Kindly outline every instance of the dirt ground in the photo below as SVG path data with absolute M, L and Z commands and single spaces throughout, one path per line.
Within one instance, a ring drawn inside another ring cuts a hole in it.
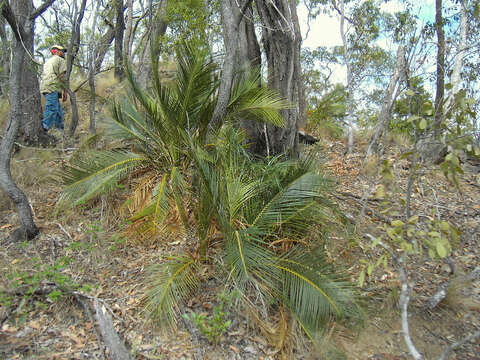
M 399 281 L 395 270 L 376 269 L 366 280 L 361 290 L 361 301 L 366 317 L 364 325 L 352 327 L 332 323 L 325 333 L 323 345 L 278 351 L 269 339 L 251 323 L 245 314 L 231 313 L 232 324 L 217 346 L 212 345 L 188 320 L 180 319 L 177 332 L 163 333 L 145 321 L 143 310 L 148 267 L 160 261 L 164 255 L 186 245 L 186 239 L 168 238 L 148 243 L 125 241 L 115 234 L 122 221 L 116 200 L 106 196 L 99 200 L 93 208 L 81 208 L 55 214 L 55 203 L 61 188 L 48 179 L 71 154 L 72 145 L 66 141 L 49 150 L 23 149 L 12 160 L 14 177 L 29 197 L 41 233 L 34 241 L 27 243 L 11 243 L 5 240 L 17 223 L 15 212 L 5 194 L 0 199 L 0 288 L 10 291 L 0 297 L 0 359 L 98 359 L 109 358 L 95 324 L 76 296 L 65 296 L 58 300 L 34 294 L 24 301 L 19 293 L 26 290 L 26 273 L 39 275 L 34 285 L 41 287 L 68 277 L 76 284 L 90 284 L 89 296 L 100 299 L 113 320 L 116 330 L 135 359 L 383 359 L 410 359 L 403 340 L 398 307 Z M 443 303 L 432 310 L 424 309 L 425 302 L 450 275 L 450 268 L 445 261 L 433 261 L 426 256 L 409 269 L 414 288 L 410 305 L 410 327 L 414 343 L 427 359 L 436 359 L 447 346 L 480 329 L 480 283 L 478 279 L 464 284 Z M 317 149 L 323 156 L 325 170 L 337 183 L 336 201 L 347 217 L 359 219 L 361 207 L 365 204 L 365 215 L 356 223 L 354 232 L 331 234 L 328 250 L 331 259 L 345 266 L 356 282 L 362 265 L 358 258 L 373 256 L 368 251 L 368 241 L 361 234 L 379 231 L 381 206 L 374 195 L 379 182 L 368 175 L 361 152 L 345 156 L 345 145 L 341 141 L 322 142 Z M 413 192 L 412 209 L 417 215 L 430 216 L 436 209 L 442 217 L 463 231 L 452 253 L 458 274 L 467 274 L 480 264 L 480 186 L 478 173 L 467 172 L 461 177 L 461 194 L 443 176 L 436 167 L 422 169 Z M 195 298 L 185 304 L 185 310 L 210 312 L 216 301 L 215 294 L 222 282 L 212 278 Z M 395 178 L 389 190 L 400 199 L 405 192 L 409 168 L 408 161 L 391 156 Z M 459 360 L 480 359 L 480 341 L 463 344 L 448 358 Z

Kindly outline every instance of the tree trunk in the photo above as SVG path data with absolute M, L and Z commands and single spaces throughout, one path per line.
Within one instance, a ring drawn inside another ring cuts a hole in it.
M 285 127 L 283 128 L 268 126 L 268 147 L 273 155 L 288 153 L 295 156 L 297 155 L 298 143 L 297 128 L 298 114 L 297 108 L 298 92 L 295 68 L 296 50 L 300 40 L 295 35 L 291 12 L 288 0 L 275 0 L 271 1 L 263 0 L 256 0 L 257 9 L 262 23 L 263 43 L 266 55 L 268 66 L 268 83 L 269 87 L 276 90 L 289 102 L 294 105 L 294 108 L 280 111 L 285 121 Z
M 347 106 L 347 111 L 346 120 L 348 128 L 348 146 L 347 153 L 351 154 L 353 151 L 354 135 L 353 137 L 354 117 L 353 111 L 354 107 L 354 90 L 353 81 L 352 66 L 350 60 L 349 48 L 346 37 L 345 28 L 345 15 L 344 0 L 340 0 L 340 31 L 343 45 L 343 49 L 345 62 L 347 69 L 347 87 L 348 91 Z
M 221 126 L 222 122 L 226 115 L 227 106 L 230 99 L 232 86 L 234 77 L 235 66 L 238 61 L 239 37 L 239 25 L 238 20 L 241 15 L 234 0 L 220 0 L 220 10 L 222 21 L 222 25 L 224 44 L 224 49 L 225 53 L 219 89 L 219 93 L 215 109 L 210 122 L 210 126 L 214 128 Z
M 369 156 L 377 153 L 380 139 L 384 136 L 389 126 L 391 118 L 391 114 L 393 103 L 393 94 L 401 76 L 405 71 L 406 62 L 405 55 L 405 47 L 400 45 L 397 51 L 396 67 L 394 73 L 391 77 L 390 82 L 385 95 L 375 130 L 371 138 L 368 146 L 366 155 Z
M 21 73 L 15 75 L 12 66 L 11 76 L 14 75 L 16 79 L 16 83 L 20 88 L 19 94 L 22 107 L 22 111 L 17 114 L 20 123 L 17 135 L 18 140 L 27 144 L 36 144 L 47 141 L 41 126 L 42 114 L 41 97 L 37 75 L 38 71 L 38 64 L 34 62 L 33 58 L 34 50 L 34 21 L 31 17 L 35 9 L 34 9 L 32 1 L 26 0 L 13 1 L 12 9 L 17 21 L 17 26 L 23 29 L 23 35 L 21 41 L 27 54 L 21 58 L 24 62 Z M 12 54 L 15 61 L 16 54 Z M 12 78 L 9 83 L 12 84 Z
M 123 42 L 125 25 L 124 22 L 124 4 L 123 0 L 114 0 L 116 16 L 115 31 L 115 36 L 114 59 L 114 74 L 115 78 L 121 81 L 125 76 L 124 72 L 123 61 Z
M 79 121 L 78 106 L 77 107 L 76 94 L 70 88 L 70 77 L 73 67 L 73 62 L 75 58 L 78 53 L 80 44 L 81 36 L 80 32 L 81 30 L 80 26 L 84 16 L 86 5 L 86 0 L 82 0 L 81 6 L 79 10 L 75 9 L 74 18 L 75 18 L 71 36 L 71 39 L 68 50 L 67 55 L 66 85 L 66 89 L 69 95 L 70 100 L 72 109 L 72 120 L 70 124 L 69 135 L 71 138 L 74 134 Z M 77 4 L 75 0 L 75 8 Z
M 441 133 L 441 128 L 443 120 L 443 111 L 444 89 L 445 67 L 445 42 L 443 25 L 442 6 L 442 0 L 436 0 L 436 5 L 435 26 L 437 34 L 437 58 L 436 81 L 435 111 L 433 128 L 434 132 L 434 138 L 438 139 Z
M 253 10 L 251 4 L 245 8 L 243 18 L 239 25 L 239 52 L 237 56 L 238 60 L 243 58 L 244 67 L 252 71 L 261 73 L 261 55 L 260 48 L 255 31 L 254 25 L 250 19 L 254 18 Z M 265 134 L 266 127 L 257 121 L 246 119 L 242 121 L 241 126 L 246 135 L 248 144 L 248 149 L 251 153 L 259 155 L 265 155 L 267 146 L 266 147 Z M 259 80 L 259 85 L 261 85 L 261 80 Z
M 295 78 L 297 79 L 298 97 L 298 121 L 297 130 L 306 128 L 307 114 L 307 108 L 306 103 L 305 88 L 302 74 L 301 61 L 300 57 L 301 51 L 302 37 L 297 13 L 296 2 L 294 1 L 290 1 L 290 6 L 295 35 L 295 37 L 297 40 L 297 45 L 295 49 Z
M 9 43 L 5 28 L 5 22 L 4 18 L 0 15 L 0 39 L 1 43 L 0 54 L 0 96 L 8 94 L 8 85 L 10 69 L 10 52 Z
M 139 83 L 142 87 L 147 87 L 148 83 L 153 77 L 152 62 L 152 57 L 154 60 L 153 62 L 158 62 L 158 58 L 160 54 L 159 44 L 159 40 L 166 32 L 168 25 L 165 20 L 166 12 L 167 0 L 160 0 L 157 4 L 155 13 L 153 13 L 153 5 L 151 0 L 149 6 L 151 15 L 149 21 L 149 26 L 147 30 L 149 34 L 146 38 L 146 45 L 142 57 L 138 79 Z
M 96 133 L 95 116 L 96 95 L 95 84 L 95 36 L 98 13 L 101 2 L 97 2 L 97 3 L 94 9 L 93 19 L 92 30 L 89 42 L 88 51 L 88 65 L 89 69 L 88 74 L 88 78 L 90 90 L 90 119 L 89 130 L 91 134 Z
M 33 239 L 38 234 L 39 230 L 34 222 L 32 210 L 26 196 L 13 181 L 10 168 L 13 145 L 20 127 L 31 104 L 30 99 L 26 99 L 24 93 L 29 90 L 30 80 L 26 74 L 30 71 L 26 66 L 32 65 L 27 57 L 27 51 L 33 48 L 33 39 L 35 18 L 39 16 L 52 4 L 53 0 L 46 0 L 39 9 L 35 9 L 31 2 L 18 0 L 15 4 L 15 9 L 10 8 L 9 3 L 3 2 L 0 10 L 1 14 L 9 24 L 15 37 L 12 66 L 10 77 L 10 111 L 4 135 L 0 143 L 0 187 L 9 197 L 15 205 L 21 226 L 13 232 L 10 238 L 15 241 L 20 241 Z M 39 97 L 39 88 L 38 81 L 36 81 L 36 89 Z M 40 118 L 38 118 L 38 126 L 40 126 Z
M 101 71 L 101 67 L 106 54 L 108 51 L 113 40 L 115 36 L 115 28 L 110 24 L 108 24 L 108 29 L 103 35 L 98 42 L 95 48 L 95 60 L 94 65 L 95 69 L 95 73 L 99 73 Z
M 33 214 L 28 200 L 26 196 L 18 187 L 12 179 L 10 168 L 10 162 L 13 145 L 23 117 L 24 107 L 22 101 L 22 78 L 25 79 L 22 75 L 26 69 L 24 67 L 26 58 L 25 51 L 21 41 L 16 41 L 13 51 L 13 58 L 10 88 L 10 109 L 8 121 L 5 134 L 0 145 L 0 186 L 14 203 L 20 220 L 20 227 L 12 233 L 11 238 L 14 241 L 21 241 L 33 239 L 37 235 L 39 231 L 33 219 Z
M 460 41 L 457 47 L 457 53 L 456 53 L 454 65 L 450 80 L 452 88 L 449 94 L 445 103 L 445 111 L 449 112 L 455 104 L 455 96 L 458 92 L 460 88 L 461 82 L 461 71 L 463 66 L 463 62 L 467 48 L 468 17 L 468 10 L 470 5 L 468 0 L 461 0 L 460 3 L 461 10 L 460 25 L 459 23 L 460 31 Z
M 127 22 L 125 32 L 123 49 L 125 53 L 125 58 L 129 61 L 131 60 L 132 46 L 134 33 L 133 35 L 133 0 L 127 0 Z

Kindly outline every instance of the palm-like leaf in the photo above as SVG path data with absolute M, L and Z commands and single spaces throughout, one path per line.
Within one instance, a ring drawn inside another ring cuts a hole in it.
M 280 127 L 284 127 L 284 118 L 280 115 L 279 110 L 287 109 L 292 106 L 286 101 L 280 98 L 276 92 L 264 86 L 259 86 L 260 80 L 260 76 L 254 73 L 249 75 L 241 77 L 234 85 L 229 103 L 227 108 L 229 118 L 234 119 L 243 119 L 260 120 L 265 121 Z
M 324 213 L 331 208 L 322 206 L 326 201 L 324 194 L 330 183 L 323 177 L 313 172 L 307 172 L 296 179 L 279 191 L 260 211 L 252 221 L 252 225 L 264 230 L 266 234 L 277 229 L 282 225 L 286 225 L 292 230 L 301 232 L 323 217 L 325 219 L 328 215 Z M 309 221 L 304 220 L 309 219 Z
M 78 205 L 96 196 L 114 185 L 133 170 L 146 164 L 146 158 L 133 153 L 119 150 L 114 151 L 90 152 L 82 157 L 77 157 L 74 164 L 65 167 L 62 172 L 58 174 L 61 182 L 66 186 L 58 201 L 58 207 L 69 205 Z
M 159 319 L 161 325 L 166 325 L 174 328 L 178 313 L 179 303 L 194 293 L 198 286 L 198 268 L 195 259 L 187 256 L 173 258 L 165 263 L 156 265 L 151 268 L 151 281 L 150 283 L 151 289 L 148 295 L 148 301 L 146 305 L 146 311 L 149 316 Z
M 354 302 L 355 296 L 352 286 L 340 276 L 338 270 L 333 269 L 327 262 L 320 249 L 315 252 L 310 252 L 297 247 L 280 258 L 276 266 L 283 271 L 283 295 L 287 305 L 296 315 L 306 329 L 312 329 L 316 330 L 328 320 L 333 317 L 341 317 L 351 312 L 352 307 L 356 307 Z

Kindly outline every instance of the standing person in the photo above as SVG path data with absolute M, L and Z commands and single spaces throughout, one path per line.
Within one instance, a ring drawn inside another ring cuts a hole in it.
M 45 110 L 43 114 L 42 125 L 43 128 L 47 133 L 52 126 L 62 131 L 64 130 L 63 114 L 59 99 L 60 97 L 65 102 L 67 98 L 67 93 L 65 87 L 65 81 L 66 67 L 65 54 L 67 50 L 63 46 L 57 45 L 53 45 L 51 48 L 52 57 L 46 61 L 44 65 L 40 83 L 40 91 L 45 97 Z

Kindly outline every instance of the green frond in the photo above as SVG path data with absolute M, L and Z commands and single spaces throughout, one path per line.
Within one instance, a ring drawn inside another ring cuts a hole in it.
M 281 257 L 276 265 L 283 273 L 283 296 L 291 311 L 295 313 L 299 320 L 306 329 L 318 330 L 325 322 L 332 318 L 339 318 L 359 311 L 356 302 L 355 292 L 352 285 L 345 280 L 342 275 L 326 262 L 321 249 L 314 252 L 308 252 L 303 249 L 295 249 Z
M 109 189 L 134 169 L 145 164 L 147 159 L 134 153 L 117 150 L 100 152 L 94 151 L 86 153 L 81 157 L 75 158 L 74 162 L 68 165 L 58 174 L 59 180 L 65 187 L 56 205 L 60 208 L 67 205 L 77 205 L 82 203 Z
M 276 296 L 270 291 L 277 288 L 281 282 L 281 273 L 277 267 L 272 265 L 273 259 L 276 259 L 275 254 L 260 241 L 256 236 L 254 229 L 244 229 L 233 232 L 227 239 L 225 251 L 225 257 L 226 263 L 230 270 L 234 282 L 242 291 L 249 285 L 258 285 L 257 287 L 262 290 L 271 298 Z
M 217 89 L 218 83 L 214 75 L 217 70 L 216 64 L 206 58 L 205 54 L 189 44 L 184 43 L 177 48 L 177 75 L 173 84 L 174 89 L 179 101 L 181 110 L 178 114 L 180 124 L 185 128 L 189 129 L 193 128 L 198 129 L 202 129 L 207 125 L 213 110 L 214 103 L 212 96 Z
M 283 224 L 287 224 L 301 229 L 312 224 L 310 221 L 303 216 L 308 209 L 311 215 L 314 209 L 318 209 L 319 200 L 324 200 L 324 191 L 328 188 L 328 184 L 322 176 L 311 172 L 307 172 L 279 191 L 261 210 L 252 222 L 252 225 L 259 227 L 267 231 L 277 228 Z
M 282 99 L 276 91 L 269 89 L 265 86 L 260 84 L 260 77 L 257 75 L 245 76 L 236 81 L 232 90 L 232 94 L 227 109 L 229 117 L 233 119 L 248 119 L 267 122 L 280 127 L 286 126 L 284 120 L 279 111 L 293 107 L 286 100 Z
M 148 299 L 145 309 L 147 316 L 153 320 L 158 320 L 161 326 L 175 327 L 179 309 L 179 304 L 193 294 L 194 294 L 198 287 L 198 268 L 195 259 L 189 256 L 186 255 L 182 256 L 173 257 L 165 263 L 154 265 L 150 270 L 150 289 L 147 295 Z

